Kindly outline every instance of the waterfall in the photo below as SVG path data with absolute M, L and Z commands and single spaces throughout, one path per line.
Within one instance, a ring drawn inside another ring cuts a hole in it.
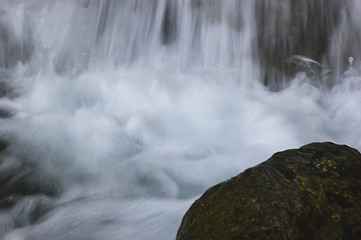
M 17 44 L 13 47 L 7 46 L 8 51 L 16 51 L 16 55 L 8 59 L 10 52 L 1 54 L 2 66 L 14 65 L 18 60 L 27 61 L 35 47 L 48 49 L 52 54 L 54 68 L 58 74 L 77 74 L 90 68 L 99 67 L 99 65 L 109 65 L 127 67 L 138 64 L 144 67 L 159 67 L 159 65 L 171 65 L 185 71 L 191 68 L 208 68 L 224 66 L 235 68 L 251 69 L 253 65 L 254 20 L 251 1 L 213 1 L 209 3 L 200 1 L 185 0 L 179 1 L 168 1 L 164 0 L 154 1 L 137 0 L 119 1 L 83 1 L 33 1 L 13 4 L 3 17 L 5 21 L 20 21 L 17 32 L 12 28 L 5 28 L 5 44 L 10 44 L 14 39 Z
M 347 144 L 361 150 L 360 134 L 361 54 L 361 21 L 360 17 L 361 5 L 358 0 L 299 1 L 283 0 L 5 0 L 0 0 L 0 239 L 8 240 L 13 239 L 174 239 L 183 215 L 192 202 L 209 187 L 265 160 L 277 151 L 300 146 L 313 141 L 330 141 Z

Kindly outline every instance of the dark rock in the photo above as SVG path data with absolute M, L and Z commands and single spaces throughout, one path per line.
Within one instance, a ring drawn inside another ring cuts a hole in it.
M 306 72 L 309 78 L 316 80 L 322 79 L 322 68 L 317 70 L 306 68 L 301 64 L 296 64 L 288 59 L 295 55 L 300 55 L 321 63 L 324 70 L 332 68 L 335 71 L 340 68 L 340 57 L 344 57 L 345 62 L 350 52 L 355 52 L 358 47 L 348 44 L 355 41 L 348 41 L 347 39 L 342 43 L 338 43 L 338 45 L 347 44 L 348 48 L 337 50 L 337 54 L 341 52 L 343 56 L 329 54 L 334 50 L 332 44 L 334 35 L 341 35 L 340 27 L 343 22 L 352 22 L 350 18 L 350 10 L 352 7 L 352 1 L 346 0 L 330 0 L 324 1 L 306 0 L 302 1 L 284 0 L 264 0 L 256 2 L 257 44 L 257 55 L 261 64 L 264 83 L 272 88 L 276 88 L 282 85 L 282 81 L 286 83 L 290 78 L 294 77 L 297 72 L 302 71 Z M 350 25 L 341 27 L 350 32 L 355 32 L 353 27 Z M 355 34 L 351 34 L 350 38 L 354 39 Z
M 177 32 L 176 15 L 175 7 L 171 5 L 173 4 L 172 3 L 168 1 L 166 4 L 166 6 L 163 18 L 162 25 L 162 29 L 161 34 L 162 32 L 161 38 L 162 36 L 162 42 L 164 45 L 168 45 L 172 43 L 176 40 L 177 36 Z
M 0 139 L 0 152 L 2 152 L 8 145 L 8 143 L 4 140 Z
M 347 146 L 330 143 L 312 143 L 303 147 L 274 154 L 270 159 L 236 176 L 209 189 L 193 204 L 185 215 L 177 234 L 177 240 L 216 239 L 228 240 L 235 239 L 361 239 L 361 154 L 356 150 Z
M 9 79 L 10 79 L 10 75 L 9 71 L 0 68 L 0 98 L 7 97 L 9 97 L 10 96 L 12 92 L 11 88 L 8 83 Z
M 8 28 L 8 16 L 10 13 L 5 10 L 1 9 L 0 12 L 0 65 L 0 69 L 5 68 L 11 68 L 17 65 L 19 61 L 24 63 L 29 61 L 34 51 L 34 44 L 33 37 L 31 33 L 31 25 L 30 16 L 26 14 L 23 15 L 23 21 L 22 26 L 21 39 L 14 28 Z
M 8 150 L 10 144 L 7 141 L 0 139 L 0 208 L 7 208 L 11 207 L 25 197 L 30 196 L 40 196 L 55 197 L 61 193 L 62 187 L 57 177 L 46 173 L 37 163 L 28 161 L 17 156 Z

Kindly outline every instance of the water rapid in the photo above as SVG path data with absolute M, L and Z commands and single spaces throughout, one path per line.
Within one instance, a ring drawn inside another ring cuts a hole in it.
M 182 218 L 191 203 L 209 187 L 269 158 L 274 152 L 316 141 L 330 141 L 349 145 L 361 151 L 361 64 L 361 21 L 360 17 L 361 5 L 357 0 L 302 1 L 298 4 L 290 0 L 82 0 L 0 0 L 0 239 L 9 240 L 51 239 L 56 240 L 107 239 L 151 240 L 174 239 Z

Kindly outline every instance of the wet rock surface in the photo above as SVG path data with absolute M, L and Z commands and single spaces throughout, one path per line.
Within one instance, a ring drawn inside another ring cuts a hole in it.
M 262 72 L 264 83 L 270 86 L 279 86 L 282 82 L 287 80 L 298 72 L 302 71 L 307 73 L 308 77 L 318 81 L 326 76 L 322 76 L 322 69 L 328 69 L 332 66 L 335 69 L 345 70 L 341 63 L 336 61 L 334 56 L 330 56 L 333 47 L 334 38 L 340 35 L 346 35 L 338 31 L 338 30 L 343 21 L 351 22 L 349 10 L 353 7 L 351 1 L 345 0 L 316 1 L 310 0 L 300 1 L 284 0 L 267 0 L 256 2 L 256 18 L 258 33 L 257 38 L 258 50 L 258 54 L 263 71 Z M 294 61 L 293 56 L 300 55 L 319 63 L 319 67 L 310 61 Z M 348 52 L 352 51 L 353 47 L 349 44 L 346 45 L 350 45 Z M 346 36 L 344 36 L 346 42 Z
M 34 197 L 39 197 L 44 198 L 57 196 L 60 192 L 61 187 L 57 179 L 53 176 L 48 176 L 41 172 L 36 163 L 30 162 L 25 159 L 14 154 L 8 150 L 10 144 L 7 141 L 0 139 L 0 209 L 8 209 L 12 207 L 17 203 L 24 200 L 25 198 Z
M 330 143 L 312 143 L 303 147 L 274 154 L 270 159 L 236 176 L 209 189 L 193 204 L 185 215 L 177 234 L 177 240 L 204 239 L 332 239 L 361 239 L 361 154 L 356 150 L 347 146 Z

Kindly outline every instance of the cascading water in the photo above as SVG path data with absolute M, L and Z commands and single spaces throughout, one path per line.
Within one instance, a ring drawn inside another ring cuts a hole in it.
M 240 172 L 246 168 L 265 160 L 276 151 L 299 146 L 312 141 L 330 141 L 347 144 L 361 150 L 360 129 L 361 114 L 360 19 L 361 4 L 357 0 L 307 1 L 300 3 L 289 0 L 121 0 L 117 1 L 75 0 L 44 1 L 40 0 L 0 0 L 0 239 L 132 239 L 174 239 L 182 217 L 192 202 L 207 188 Z

